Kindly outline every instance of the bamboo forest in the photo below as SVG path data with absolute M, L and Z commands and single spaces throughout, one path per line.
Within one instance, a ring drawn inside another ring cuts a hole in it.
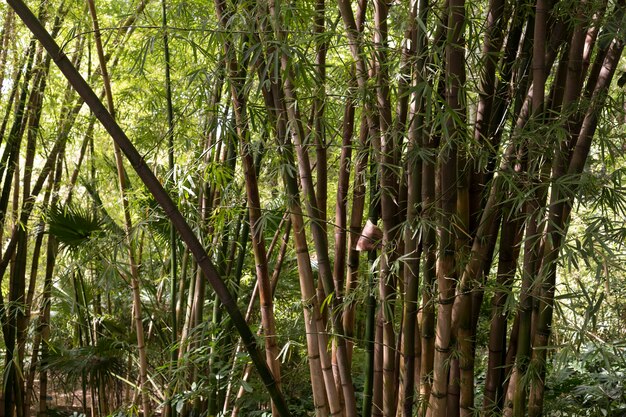
M 0 417 L 314 417 L 626 416 L 626 56 L 626 0 L 3 0 L 0 4 L 0 346 L 3 368 L 0 389 Z

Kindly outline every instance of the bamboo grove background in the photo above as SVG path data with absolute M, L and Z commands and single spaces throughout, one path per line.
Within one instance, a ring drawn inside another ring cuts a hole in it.
M 0 210 L 1 232 L 0 299 L 4 362 L 1 416 L 51 415 L 57 398 L 70 392 L 90 415 L 173 415 L 460 416 L 619 415 L 624 409 L 623 253 L 625 201 L 622 183 L 624 140 L 624 1 L 357 1 L 250 0 L 105 2 L 33 1 L 10 0 L 0 5 Z

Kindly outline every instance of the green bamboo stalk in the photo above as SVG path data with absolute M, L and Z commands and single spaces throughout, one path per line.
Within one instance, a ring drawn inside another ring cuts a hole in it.
M 368 271 L 366 279 L 366 310 L 365 349 L 366 354 L 365 371 L 365 380 L 363 389 L 362 412 L 364 417 L 371 417 L 374 411 L 378 412 L 382 411 L 379 406 L 375 411 L 374 390 L 376 385 L 375 378 L 375 359 L 377 346 L 376 341 L 377 326 L 376 322 L 377 312 L 377 304 L 375 292 L 375 283 L 378 275 L 376 265 L 377 257 L 377 249 L 368 250 Z M 376 163 L 371 159 L 369 166 L 370 170 L 369 189 L 369 200 L 368 221 L 375 225 L 378 220 L 380 207 L 375 193 L 377 180 L 376 173 Z M 378 393 L 380 397 L 380 389 Z

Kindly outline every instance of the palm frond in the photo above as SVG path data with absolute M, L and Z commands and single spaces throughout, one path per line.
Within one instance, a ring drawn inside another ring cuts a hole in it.
M 45 369 L 63 376 L 66 380 L 79 381 L 83 376 L 87 376 L 90 383 L 95 384 L 99 382 L 108 382 L 113 380 L 114 375 L 123 375 L 126 370 L 126 363 L 124 359 L 125 355 L 128 351 L 128 345 L 124 343 L 108 338 L 101 338 L 95 346 L 86 346 L 72 349 L 68 349 L 58 346 L 50 346 L 49 352 L 45 362 Z
M 103 226 L 102 221 L 90 210 L 73 204 L 63 208 L 54 205 L 49 211 L 48 216 L 49 233 L 55 237 L 61 245 L 71 248 L 76 248 L 90 240 L 96 234 L 102 230 Z

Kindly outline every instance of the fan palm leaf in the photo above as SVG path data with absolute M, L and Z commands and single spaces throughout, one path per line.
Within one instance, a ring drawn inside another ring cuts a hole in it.
M 45 369 L 63 376 L 68 381 L 79 381 L 86 374 L 91 385 L 97 386 L 101 383 L 106 384 L 114 380 L 115 375 L 126 375 L 126 363 L 124 359 L 128 351 L 128 344 L 108 338 L 101 338 L 96 345 L 70 349 L 66 349 L 60 346 L 51 346 L 45 362 Z
M 71 203 L 70 205 L 62 208 L 55 205 L 49 210 L 48 219 L 49 233 L 56 238 L 61 245 L 71 249 L 75 249 L 86 243 L 96 235 L 103 229 L 103 222 L 90 210 Z

